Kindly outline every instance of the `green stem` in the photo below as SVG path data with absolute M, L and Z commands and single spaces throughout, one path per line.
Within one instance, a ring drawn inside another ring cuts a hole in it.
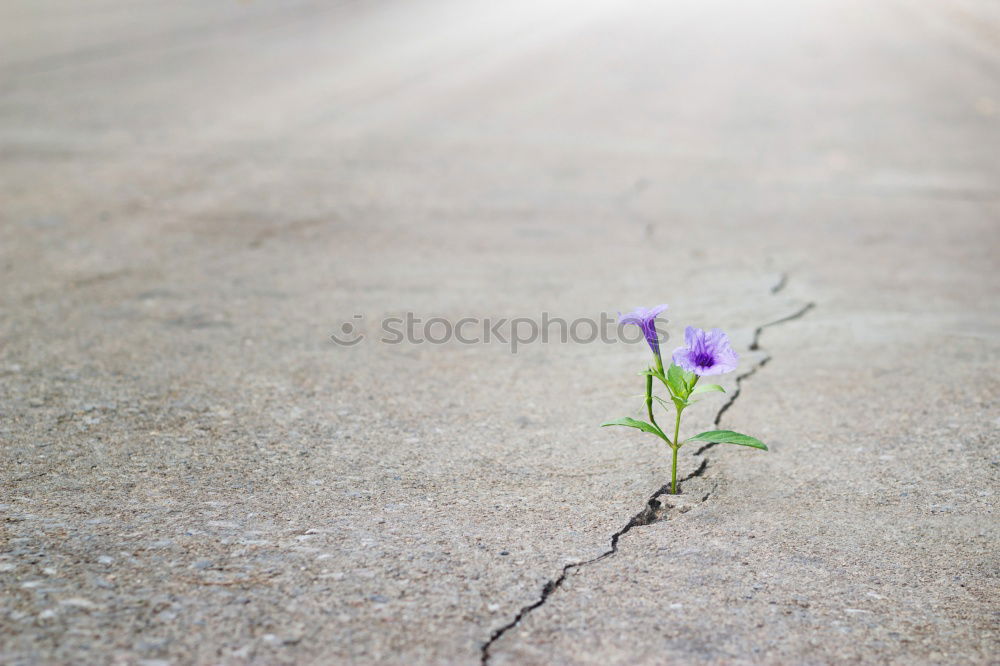
M 672 489 L 672 494 L 677 494 L 677 473 L 678 447 L 672 447 L 673 458 L 672 459 L 672 475 L 671 479 Z
M 648 415 L 651 423 L 658 428 L 655 419 L 653 411 L 652 381 L 653 380 L 652 376 L 648 375 L 646 377 L 646 390 L 645 399 Z
M 681 418 L 682 409 L 678 408 L 676 412 L 675 428 L 674 433 L 673 445 L 675 448 L 679 448 L 678 442 L 679 440 L 679 430 Z
M 672 473 L 671 482 L 672 494 L 677 494 L 677 462 L 679 446 L 679 431 L 682 408 L 677 408 L 674 433 L 673 442 L 667 441 L 672 450 Z M 660 427 L 656 423 L 653 411 L 652 380 L 652 375 L 646 375 L 646 389 L 645 400 L 650 423 L 658 428 Z M 658 353 L 654 355 L 657 370 L 661 379 L 665 377 L 662 361 Z
M 677 462 L 679 447 L 679 432 L 682 410 L 679 406 L 676 410 L 676 416 L 673 442 L 671 447 L 673 455 L 672 458 L 672 471 L 671 494 L 677 494 Z

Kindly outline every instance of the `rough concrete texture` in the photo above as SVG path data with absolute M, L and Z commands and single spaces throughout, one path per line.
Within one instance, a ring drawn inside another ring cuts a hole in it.
M 998 651 L 998 268 L 1000 196 L 1000 13 L 991 3 L 890 1 L 724 2 L 87 2 L 43 1 L 0 7 L 0 513 L 0 660 L 4 663 L 527 663 L 997 663 Z M 596 427 L 601 420 L 640 412 L 642 344 L 480 344 L 336 346 L 328 337 L 359 312 L 373 335 L 380 316 L 409 311 L 425 317 L 585 317 L 660 301 L 670 303 L 671 350 L 685 324 L 727 327 L 744 356 L 728 390 L 692 408 L 686 430 L 719 424 L 760 436 L 772 449 L 683 450 L 683 495 L 647 502 L 669 478 L 667 453 L 644 433 Z

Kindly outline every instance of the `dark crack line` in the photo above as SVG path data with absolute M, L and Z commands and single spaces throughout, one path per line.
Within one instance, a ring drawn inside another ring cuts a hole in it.
M 670 484 L 667 483 L 654 493 L 649 499 L 645 508 L 631 518 L 623 528 L 611 536 L 611 548 L 598 556 L 584 561 L 567 564 L 563 568 L 558 578 L 549 580 L 544 584 L 540 598 L 535 602 L 522 608 L 511 621 L 494 631 L 487 642 L 481 647 L 481 663 L 486 665 L 490 658 L 490 647 L 509 630 L 518 625 L 525 616 L 545 603 L 549 597 L 562 585 L 571 571 L 603 560 L 617 553 L 620 538 L 635 527 L 648 525 L 659 520 L 667 508 L 659 498 L 669 493 Z M 686 476 L 678 480 L 679 484 L 702 475 L 708 467 L 708 460 L 703 460 L 698 468 Z
M 753 340 L 748 350 L 755 351 L 759 350 L 759 341 L 762 334 L 765 329 L 799 319 L 815 307 L 815 302 L 808 302 L 795 312 L 786 316 L 760 326 L 755 331 Z
M 481 664 L 485 666 L 489 661 L 492 647 L 506 632 L 515 627 L 529 614 L 546 603 L 548 599 L 565 581 L 571 571 L 596 563 L 612 556 L 618 552 L 619 540 L 634 527 L 645 526 L 659 521 L 670 507 L 663 498 L 670 495 L 670 483 L 667 482 L 651 495 L 642 511 L 634 515 L 623 528 L 611 536 L 609 550 L 594 558 L 565 565 L 557 578 L 546 581 L 538 600 L 522 608 L 511 621 L 492 632 L 490 639 L 481 646 Z M 724 414 L 735 402 L 742 390 L 742 382 L 752 376 L 772 359 L 770 355 L 766 355 L 747 372 L 736 377 L 736 387 L 725 404 L 717 412 L 714 423 L 718 427 Z M 765 329 L 801 318 L 816 305 L 810 301 L 792 314 L 762 325 L 755 329 L 752 341 L 748 349 L 752 351 L 758 351 L 760 337 Z M 710 465 L 709 459 L 704 458 L 697 469 L 678 480 L 679 484 L 704 475 Z M 776 285 L 771 288 L 771 293 L 776 294 L 787 285 L 787 275 L 783 273 Z M 708 443 L 697 450 L 694 455 L 699 455 L 713 447 L 717 443 Z M 715 492 L 713 487 L 700 499 L 704 502 Z
M 714 426 L 720 427 L 723 415 L 732 407 L 741 394 L 743 382 L 753 376 L 771 360 L 771 355 L 766 355 L 747 371 L 736 378 L 736 387 L 730 395 L 728 400 L 719 409 L 713 422 Z M 747 349 L 754 351 L 760 351 L 759 340 L 765 329 L 801 318 L 815 306 L 814 302 L 809 302 L 792 314 L 762 325 L 756 328 L 751 343 Z M 716 443 L 708 443 L 699 448 L 694 455 L 701 455 L 716 445 Z

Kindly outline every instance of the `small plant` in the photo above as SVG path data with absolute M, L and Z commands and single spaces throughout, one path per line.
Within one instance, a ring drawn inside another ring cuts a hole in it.
M 708 331 L 688 326 L 685 331 L 685 346 L 677 348 L 672 354 L 672 364 L 664 371 L 655 324 L 656 317 L 667 309 L 668 305 L 659 305 L 649 309 L 639 308 L 625 315 L 619 314 L 619 323 L 639 326 L 653 353 L 654 365 L 641 373 L 645 378 L 645 403 L 649 422 L 626 417 L 602 423 L 602 427 L 614 425 L 632 427 L 655 435 L 665 441 L 672 451 L 671 494 L 677 494 L 677 462 L 679 449 L 687 442 L 727 443 L 767 450 L 767 446 L 757 438 L 727 430 L 706 431 L 684 440 L 679 439 L 682 411 L 695 402 L 690 399 L 697 394 L 726 391 L 717 384 L 696 385 L 701 377 L 724 374 L 736 369 L 739 355 L 731 348 L 727 335 L 717 327 Z M 675 411 L 673 438 L 663 432 L 656 422 L 653 405 L 654 400 L 669 409 L 666 401 L 653 394 L 653 378 L 659 380 L 666 388 Z

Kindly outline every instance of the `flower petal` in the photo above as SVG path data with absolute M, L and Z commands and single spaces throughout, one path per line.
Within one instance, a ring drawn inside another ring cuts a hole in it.
M 654 318 L 659 316 L 663 312 L 667 310 L 669 306 L 666 304 L 661 304 L 648 309 L 647 312 L 649 318 Z
M 691 351 L 686 347 L 680 347 L 675 349 L 672 355 L 672 359 L 673 363 L 685 370 L 693 372 L 697 369 L 696 368 L 691 359 Z
M 731 346 L 727 334 L 720 329 L 714 328 L 707 332 L 690 326 L 685 331 L 686 347 L 678 348 L 673 355 L 673 360 L 678 366 L 702 376 L 718 375 L 735 370 L 738 365 L 738 356 Z
M 687 326 L 685 329 L 685 342 L 688 348 L 692 348 L 695 346 L 698 334 L 701 331 L 692 326 Z
M 620 324 L 632 324 L 642 326 L 644 319 L 638 309 L 623 315 L 619 311 L 619 318 L 618 320 Z

